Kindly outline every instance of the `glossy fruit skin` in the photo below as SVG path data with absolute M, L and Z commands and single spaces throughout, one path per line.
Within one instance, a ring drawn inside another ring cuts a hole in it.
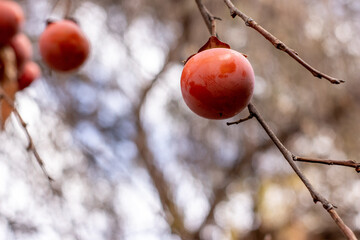
M 29 39 L 26 35 L 22 33 L 18 33 L 10 40 L 9 45 L 13 48 L 16 58 L 17 66 L 19 70 L 21 70 L 25 63 L 31 59 L 33 54 L 32 45 Z
M 18 80 L 18 90 L 22 90 L 29 86 L 33 81 L 40 77 L 41 73 L 41 71 L 39 67 L 35 62 L 29 61 L 25 63 L 23 68 L 19 75 Z
M 226 119 L 234 116 L 244 109 L 248 104 L 252 96 L 254 87 L 254 72 L 252 67 L 248 60 L 239 52 L 225 48 L 213 48 L 198 53 L 189 59 L 185 65 L 181 77 L 181 89 L 184 100 L 188 107 L 195 113 L 202 117 L 210 119 Z
M 17 2 L 2 0 L 4 1 L 0 1 L 0 45 L 4 45 L 8 43 L 12 37 L 14 37 L 16 34 L 20 29 L 24 21 L 24 14 L 20 5 L 16 3 Z
M 70 20 L 60 20 L 62 21 L 54 22 L 49 24 L 41 35 L 39 41 L 39 46 L 41 55 L 43 59 L 48 66 L 54 70 L 62 72 L 66 72 L 75 70 L 81 66 L 85 61 L 89 54 L 90 48 L 88 40 L 82 32 L 79 26 L 74 22 Z

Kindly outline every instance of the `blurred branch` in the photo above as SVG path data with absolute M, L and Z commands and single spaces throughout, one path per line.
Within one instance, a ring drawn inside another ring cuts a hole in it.
M 170 226 L 171 230 L 174 234 L 178 234 L 182 239 L 188 239 L 189 234 L 184 225 L 183 218 L 182 214 L 179 211 L 172 196 L 171 188 L 164 175 L 161 171 L 156 165 L 155 161 L 154 156 L 149 147 L 147 141 L 148 140 L 147 135 L 144 129 L 139 121 L 137 121 L 137 126 L 138 134 L 135 141 L 136 144 L 146 169 L 158 193 L 161 204 L 163 209 L 165 213 L 166 220 Z
M 67 19 L 71 18 L 71 12 L 72 4 L 72 0 L 67 0 L 66 2 L 64 14 L 64 18 Z
M 224 0 L 225 4 L 226 4 L 230 11 L 231 16 L 234 18 L 238 16 L 245 22 L 246 26 L 253 28 L 274 45 L 274 47 L 280 50 L 285 52 L 299 63 L 310 72 L 311 72 L 313 76 L 319 78 L 323 78 L 327 80 L 333 84 L 339 84 L 346 81 L 329 76 L 323 73 L 316 69 L 299 57 L 297 52 L 290 48 L 277 38 L 261 26 L 255 21 L 250 17 L 246 15 L 237 8 L 234 5 L 230 0 Z
M 255 105 L 250 102 L 248 106 L 249 113 L 250 115 L 243 121 L 253 118 L 249 116 L 255 117 L 270 138 L 282 154 L 297 175 L 304 184 L 310 193 L 315 203 L 320 202 L 323 206 L 326 209 L 347 239 L 353 240 L 357 239 L 355 235 L 351 229 L 346 225 L 337 213 L 334 208 L 335 208 L 328 200 L 315 190 L 310 182 L 301 171 L 295 163 L 294 158 L 294 154 L 288 150 L 270 128 L 256 108 Z M 264 29 L 258 25 L 255 21 L 248 17 L 237 9 L 234 6 L 229 0 L 224 0 L 228 6 L 231 12 L 231 14 L 234 18 L 237 14 L 244 20 L 247 25 L 252 27 L 257 30 L 265 37 L 270 41 L 274 40 L 276 41 L 272 43 L 279 43 L 274 46 L 288 53 L 292 57 L 296 56 L 296 60 L 301 63 L 305 63 L 301 58 L 297 57 L 297 54 Z M 327 79 L 332 83 L 339 83 L 343 81 L 334 79 L 322 74 L 308 65 L 308 63 L 305 67 L 310 71 L 316 76 L 320 78 L 323 77 Z M 194 0 L 197 2 L 200 12 L 202 13 L 204 7 L 201 1 Z M 204 20 L 209 30 L 210 28 L 209 22 Z M 306 66 L 308 66 L 311 68 L 307 68 Z M 317 75 L 315 74 L 317 71 Z
M 272 240 L 272 238 L 271 234 L 266 234 L 264 238 L 264 240 Z
M 0 54 L 1 56 L 0 62 L 1 62 L 0 90 L 0 108 L 5 106 L 1 103 L 6 103 L 6 112 L 6 116 L 3 116 L 3 112 L 0 111 L 1 118 L 5 119 L 0 119 L 1 127 L 3 127 L 4 122 L 9 115 L 13 112 L 24 131 L 28 139 L 29 144 L 27 148 L 28 151 L 32 151 L 36 159 L 42 170 L 50 182 L 54 180 L 49 176 L 45 168 L 44 162 L 41 158 L 36 149 L 32 138 L 27 128 L 27 125 L 20 114 L 16 108 L 14 103 L 15 95 L 18 89 L 17 82 L 17 73 L 15 57 L 14 51 L 9 47 L 3 47 Z M 0 109 L 1 110 L 5 109 Z
M 75 20 L 71 17 L 71 12 L 73 0 L 66 0 L 64 1 L 56 0 L 53 5 L 49 15 L 52 15 L 59 6 L 64 8 L 62 9 L 64 13 L 63 14 L 64 19 L 71 19 Z M 64 6 L 60 6 L 61 4 L 65 4 Z
M 29 234 L 33 234 L 39 231 L 38 227 L 34 225 L 31 223 L 27 223 L 18 221 L 18 220 L 11 217 L 7 216 L 2 213 L 0 213 L 0 218 L 7 222 L 8 227 L 15 233 Z
M 136 109 L 137 114 L 140 114 L 140 111 L 142 107 L 146 100 L 146 98 L 148 94 L 160 77 L 167 69 L 169 66 L 171 61 L 175 54 L 175 53 L 174 49 L 171 49 L 167 56 L 167 57 L 165 60 L 165 62 L 161 70 L 154 76 L 152 81 L 149 82 L 147 86 L 144 87 L 139 97 L 139 102 Z
M 139 153 L 157 191 L 160 199 L 161 204 L 165 212 L 166 219 L 173 233 L 177 234 L 183 239 L 190 239 L 190 234 L 187 230 L 184 225 L 184 220 L 182 214 L 179 210 L 173 198 L 172 188 L 161 171 L 157 166 L 155 162 L 155 158 L 153 153 L 148 145 L 148 139 L 146 131 L 144 129 L 143 124 L 141 120 L 141 110 L 144 105 L 146 101 L 146 98 L 153 87 L 160 77 L 167 69 L 170 65 L 171 61 L 175 55 L 175 51 L 178 47 L 173 47 L 170 51 L 164 64 L 162 68 L 149 84 L 145 86 L 140 95 L 139 98 L 140 99 L 135 111 L 136 121 L 136 125 L 138 134 L 135 140 Z
M 40 156 L 35 146 L 32 138 L 27 128 L 27 125 L 18 111 L 15 106 L 13 101 L 11 99 L 4 91 L 2 87 L 0 87 L 0 99 L 4 99 L 11 107 L 18 121 L 22 127 L 28 139 L 28 144 L 27 150 L 32 152 L 34 155 L 36 159 L 42 170 L 48 179 L 49 181 L 53 181 L 53 180 L 48 173 L 45 167 L 44 162 Z
M 212 201 L 210 204 L 210 209 L 207 215 L 202 223 L 198 229 L 196 233 L 194 233 L 195 239 L 200 239 L 200 233 L 204 227 L 212 222 L 214 218 L 215 209 L 220 202 L 226 199 L 226 191 L 228 186 L 239 177 L 239 174 L 251 164 L 254 154 L 260 151 L 264 151 L 273 145 L 273 143 L 270 139 L 255 147 L 246 147 L 246 151 L 245 155 L 240 158 L 230 167 L 224 172 L 225 179 L 224 179 L 219 187 L 214 190 L 213 195 L 214 196 Z M 286 141 L 291 135 L 299 130 L 299 127 L 292 127 L 283 131 L 279 134 L 280 138 Z
M 356 172 L 360 173 L 360 163 L 358 163 L 352 160 L 338 161 L 340 160 L 326 160 L 314 158 L 310 158 L 304 157 L 293 156 L 293 160 L 296 161 L 310 163 L 316 163 L 330 165 L 335 165 L 348 167 L 355 168 Z

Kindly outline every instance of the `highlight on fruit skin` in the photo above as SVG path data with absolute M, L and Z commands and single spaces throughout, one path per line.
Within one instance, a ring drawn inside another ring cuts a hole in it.
M 77 69 L 85 62 L 88 57 L 90 50 L 90 46 L 89 42 L 86 37 L 83 33 L 78 25 L 73 21 L 65 19 L 48 24 L 46 28 L 39 38 L 39 45 L 40 53 L 44 62 L 52 69 L 56 71 L 63 72 L 68 72 L 73 71 Z
M 25 17 L 24 19 L 24 14 L 22 9 L 20 5 L 17 3 L 13 1 L 4 0 L 0 0 L 0 45 L 6 45 L 10 40 L 13 37 L 19 32 L 23 24 Z
M 23 68 L 20 73 L 18 77 L 18 90 L 20 91 L 26 88 L 33 82 L 38 78 L 41 76 L 41 71 L 39 67 L 35 62 L 29 61 L 25 63 Z
M 250 63 L 243 54 L 231 49 L 223 48 L 214 48 L 202 51 L 191 57 L 185 64 L 181 77 L 181 89 L 183 98 L 188 107 L 195 113 L 202 117 L 210 119 L 226 119 L 234 116 L 243 110 L 248 104 L 253 94 L 254 84 L 255 78 L 253 69 Z

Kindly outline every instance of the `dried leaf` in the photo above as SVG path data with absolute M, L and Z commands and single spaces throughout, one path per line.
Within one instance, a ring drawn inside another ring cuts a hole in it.
M 0 86 L 3 90 L 6 96 L 0 96 L 0 129 L 3 129 L 6 121 L 10 115 L 12 111 L 12 107 L 8 100 L 15 101 L 15 95 L 18 89 L 16 64 L 15 55 L 13 51 L 10 47 L 4 47 L 0 49 Z
M 0 102 L 1 115 L 0 118 L 1 129 L 4 129 L 4 126 L 6 121 L 12 112 L 13 109 L 11 105 L 3 98 L 2 99 Z M 15 95 L 18 89 L 18 86 L 16 81 L 7 81 L 2 87 L 5 93 L 10 99 L 12 101 L 16 100 L 15 99 Z
M 213 36 L 211 36 L 208 40 L 198 51 L 198 53 L 205 50 L 213 48 L 229 48 L 230 50 L 230 45 L 224 42 L 220 41 L 217 37 Z M 184 64 L 192 57 L 197 54 L 192 54 L 185 62 L 184 60 Z
M 213 48 L 229 48 L 230 50 L 230 45 L 224 42 L 220 41 L 217 37 L 213 36 L 211 36 L 207 42 L 199 49 L 198 53 L 205 50 Z

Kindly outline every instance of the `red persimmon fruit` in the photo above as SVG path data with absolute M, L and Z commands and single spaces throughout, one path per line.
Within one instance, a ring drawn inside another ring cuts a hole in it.
M 21 33 L 20 33 L 16 35 L 10 40 L 9 45 L 13 48 L 16 58 L 17 66 L 20 71 L 22 67 L 23 67 L 24 63 L 28 61 L 32 58 L 32 54 L 33 52 L 31 43 L 29 39 L 25 34 Z
M 29 61 L 25 63 L 23 68 L 19 75 L 18 80 L 18 90 L 22 90 L 27 87 L 35 80 L 40 77 L 41 73 L 41 71 L 39 67 L 35 62 Z
M 254 87 L 254 71 L 249 61 L 240 53 L 231 49 L 223 48 L 212 48 L 198 53 L 189 59 L 185 65 L 181 77 L 181 89 L 184 100 L 188 107 L 199 116 L 210 119 L 226 119 L 234 116 L 244 109 L 248 104 L 252 96 Z
M 87 39 L 83 33 L 78 25 L 74 22 L 70 20 L 63 20 L 55 22 L 49 24 L 41 35 L 39 41 L 39 46 L 41 55 L 46 64 L 51 68 L 56 71 L 65 72 L 72 71 L 80 67 L 84 63 L 87 58 L 89 54 L 90 48 L 89 43 Z
M 13 36 L 19 31 L 24 21 L 24 14 L 22 9 L 18 3 L 12 1 L 2 0 L 4 1 L 0 1 L 0 45 L 4 45 L 8 43 Z

